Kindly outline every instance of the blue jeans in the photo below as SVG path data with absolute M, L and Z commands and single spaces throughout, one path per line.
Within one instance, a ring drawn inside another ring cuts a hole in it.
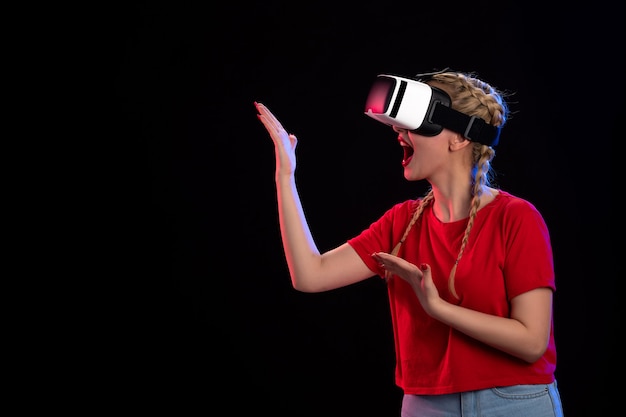
M 487 389 L 454 394 L 417 396 L 405 394 L 402 403 L 401 417 L 539 417 L 564 417 L 559 392 L 555 380 L 552 384 L 520 385 Z

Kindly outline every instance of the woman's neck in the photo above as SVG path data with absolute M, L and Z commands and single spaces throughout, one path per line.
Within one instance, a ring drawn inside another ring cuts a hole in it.
M 459 188 L 450 187 L 447 189 L 433 187 L 434 200 L 433 201 L 433 210 L 434 214 L 440 221 L 445 223 L 452 222 L 464 219 L 469 216 L 473 199 L 471 192 L 467 187 Z M 493 201 L 498 192 L 494 189 L 489 187 L 483 187 L 483 192 L 480 198 L 479 210 L 486 205 Z

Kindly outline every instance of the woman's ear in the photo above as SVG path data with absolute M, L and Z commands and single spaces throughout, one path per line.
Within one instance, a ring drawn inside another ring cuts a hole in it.
M 471 144 L 471 143 L 472 142 L 465 138 L 460 134 L 455 132 L 455 133 L 450 136 L 449 141 L 449 149 L 452 151 L 456 151 L 462 149 Z

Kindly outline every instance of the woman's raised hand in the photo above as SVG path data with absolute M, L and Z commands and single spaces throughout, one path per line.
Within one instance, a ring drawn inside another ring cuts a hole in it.
M 261 103 L 255 102 L 255 106 L 258 112 L 257 117 L 263 124 L 270 135 L 275 145 L 276 161 L 276 175 L 291 175 L 295 172 L 296 166 L 296 160 L 295 151 L 297 143 L 297 139 L 295 135 L 289 133 L 284 129 L 282 125 L 269 109 Z

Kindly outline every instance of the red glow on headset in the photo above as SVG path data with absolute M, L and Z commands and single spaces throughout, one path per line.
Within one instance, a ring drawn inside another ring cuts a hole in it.
M 383 114 L 387 111 L 395 85 L 395 80 L 387 77 L 380 77 L 372 87 L 368 96 L 365 110 L 366 112 L 370 111 L 376 114 Z

